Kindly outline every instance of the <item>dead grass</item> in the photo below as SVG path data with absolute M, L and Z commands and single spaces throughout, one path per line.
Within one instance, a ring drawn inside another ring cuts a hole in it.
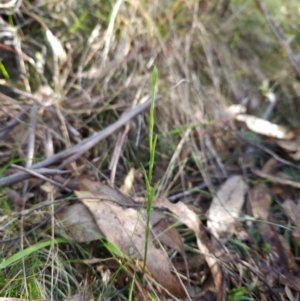
M 37 1 L 33 4 L 23 2 L 18 14 L 1 16 L 12 28 L 6 27 L 7 38 L 0 37 L 0 46 L 3 78 L 0 83 L 0 124 L 3 128 L 11 118 L 26 110 L 22 122 L 4 135 L 0 145 L 0 173 L 4 175 L 13 171 L 11 164 L 20 164 L 30 169 L 32 164 L 70 147 L 115 122 L 125 111 L 147 99 L 151 92 L 150 79 L 154 64 L 159 69 L 158 92 L 162 98 L 155 110 L 155 130 L 158 140 L 153 179 L 155 184 L 159 180 L 158 195 L 170 195 L 196 187 L 204 183 L 204 191 L 185 196 L 183 200 L 202 213 L 210 206 L 211 196 L 227 178 L 234 174 L 242 174 L 252 186 L 262 181 L 252 173 L 252 168 L 262 168 L 271 155 L 249 144 L 239 136 L 253 142 L 249 134 L 240 123 L 233 125 L 224 115 L 225 109 L 233 104 L 245 104 L 248 113 L 291 128 L 299 127 L 299 83 L 286 52 L 281 46 L 253 1 L 195 1 L 191 0 L 161 1 L 116 0 L 112 1 Z M 36 270 L 28 272 L 31 261 L 23 259 L 23 271 L 20 263 L 0 273 L 0 295 L 33 299 L 54 297 L 58 300 L 87 290 L 94 293 L 94 298 L 129 299 L 131 285 L 138 296 L 142 290 L 138 286 L 139 280 L 129 278 L 134 274 L 127 272 L 123 265 L 86 265 L 82 270 L 73 262 L 98 257 L 108 258 L 104 248 L 71 245 L 40 251 L 41 260 L 33 264 Z M 135 116 L 128 124 L 99 143 L 65 169 L 69 172 L 62 180 L 72 180 L 82 173 L 88 173 L 119 187 L 132 166 L 137 170 L 133 193 L 140 196 L 146 192 L 140 165 L 147 166 L 149 158 L 148 141 L 148 113 Z M 221 259 L 227 272 L 227 300 L 238 300 L 240 293 L 252 300 L 266 296 L 254 283 L 262 279 L 249 269 L 242 273 L 242 263 L 257 267 L 257 261 L 268 258 L 268 250 L 261 256 L 260 235 L 256 233 L 258 239 L 254 241 L 255 250 L 247 250 L 247 243 L 240 238 L 228 245 L 230 251 L 239 253 L 242 259 L 240 265 Z M 41 220 L 30 223 L 14 218 L 26 199 L 26 210 L 36 203 L 57 199 L 67 195 L 66 191 L 49 192 L 39 179 L 30 180 L 10 186 L 20 194 L 11 196 L 12 204 L 8 203 L 6 189 L 1 201 L 8 209 L 1 211 L 3 239 L 31 229 Z M 265 0 L 271 16 L 281 29 L 295 54 L 299 53 L 299 5 L 297 1 Z M 36 230 L 32 238 L 1 244 L 3 259 L 42 239 L 66 235 L 58 222 L 53 219 L 51 223 Z M 299 247 L 291 235 L 291 226 L 279 207 L 274 206 L 275 224 L 284 225 L 286 230 L 277 231 L 287 237 L 294 256 L 298 257 Z M 299 193 L 298 189 L 286 191 L 282 187 L 271 196 L 278 202 L 287 195 L 295 200 Z M 207 271 L 192 275 L 192 286 L 196 289 L 204 287 Z M 265 139 L 254 142 L 269 147 L 280 156 L 286 156 L 269 141 Z M 105 283 L 104 274 L 109 271 L 124 271 L 126 276 L 118 278 L 117 274 Z M 268 98 L 270 91 L 277 97 L 276 105 L 270 109 Z M 149 288 L 153 300 L 161 299 L 161 292 Z M 244 232 L 249 230 L 246 217 L 240 221 Z M 122 151 L 118 157 L 114 152 L 118 141 Z M 189 235 L 185 247 L 195 252 L 195 246 L 189 244 Z M 283 295 L 283 284 L 272 283 Z M 20 277 L 13 287 L 8 282 L 15 277 Z M 289 178 L 293 178 L 297 169 L 291 167 Z M 116 165 L 115 173 L 110 169 L 113 159 Z M 62 282 L 53 288 L 53 280 Z M 39 267 L 45 261 L 45 268 Z

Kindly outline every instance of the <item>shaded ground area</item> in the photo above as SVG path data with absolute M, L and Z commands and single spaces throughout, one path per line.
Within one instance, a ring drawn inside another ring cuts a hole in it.
M 180 1 L 117 1 L 0 1 L 0 212 L 0 297 L 57 300 L 196 300 L 298 300 L 300 291 L 299 264 L 300 224 L 299 181 L 300 157 L 299 122 L 299 22 L 300 8 L 297 1 Z

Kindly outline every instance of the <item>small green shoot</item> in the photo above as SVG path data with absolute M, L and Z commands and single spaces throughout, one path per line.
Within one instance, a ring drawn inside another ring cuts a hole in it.
M 247 289 L 242 287 L 242 288 L 235 289 L 230 292 L 229 296 L 227 296 L 227 301 L 243 301 L 241 300 L 249 301 L 253 301 L 253 298 L 244 295 L 247 294 Z
M 250 287 L 242 287 L 233 289 L 229 292 L 227 297 L 227 301 L 238 301 L 242 300 L 253 301 L 253 298 L 246 296 L 257 287 L 257 284 L 258 280 L 256 279 L 248 286 Z
M 107 250 L 114 256 L 121 257 L 119 258 L 124 258 L 125 256 L 123 252 L 116 246 L 112 243 L 108 241 L 103 243 L 105 244 L 104 245 Z
M 76 33 L 78 30 L 78 29 L 82 27 L 82 24 L 83 22 L 86 18 L 88 14 L 88 10 L 87 9 L 83 9 L 82 13 L 81 14 L 78 18 L 76 22 L 70 27 L 69 32 L 72 34 Z
M 142 167 L 146 183 L 147 199 L 147 210 L 146 208 L 147 217 L 145 235 L 145 248 L 144 255 L 143 274 L 144 276 L 147 259 L 148 243 L 150 232 L 150 216 L 153 204 L 155 193 L 158 187 L 158 182 L 153 188 L 151 185 L 153 171 L 155 154 L 155 150 L 157 139 L 157 135 L 154 136 L 154 112 L 155 100 L 156 86 L 158 74 L 158 71 L 156 67 L 154 67 L 151 78 L 151 104 L 149 118 L 149 149 L 150 155 L 148 176 L 143 165 Z
M 262 246 L 262 250 L 265 251 L 270 251 L 271 249 L 271 245 L 267 243 L 263 243 Z
M 8 72 L 2 62 L 0 60 L 0 71 L 5 79 L 9 79 L 10 77 Z

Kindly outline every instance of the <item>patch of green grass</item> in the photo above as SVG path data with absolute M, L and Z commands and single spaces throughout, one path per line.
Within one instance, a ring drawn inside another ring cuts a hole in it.
M 3 261 L 4 262 L 0 263 L 0 270 L 1 270 L 25 258 L 33 253 L 38 251 L 39 250 L 52 245 L 62 243 L 67 243 L 68 241 L 64 239 L 56 239 L 53 241 L 51 240 L 43 242 L 38 243 L 27 248 L 19 251 Z
M 229 301 L 254 301 L 254 299 L 248 296 L 247 295 L 247 289 L 242 287 L 241 288 L 233 289 L 231 290 L 227 296 L 226 300 Z
M 226 301 L 252 301 L 256 300 L 249 296 L 249 293 L 254 290 L 257 286 L 257 280 L 255 280 L 247 287 L 242 287 L 231 289 L 227 295 Z
M 44 299 L 52 296 L 61 297 L 68 295 L 68 291 L 70 291 L 72 275 L 68 275 L 68 264 L 66 261 L 64 264 L 61 256 L 65 256 L 59 250 L 57 254 L 51 252 L 59 249 L 58 245 L 69 243 L 69 240 L 63 239 L 55 239 L 36 243 L 22 250 L 15 251 L 10 257 L 6 258 L 5 254 L 2 250 L 1 256 L 0 271 L 0 297 L 16 297 L 26 299 Z M 64 282 L 63 286 L 59 283 L 54 287 L 52 287 L 52 282 L 50 279 L 52 274 L 59 279 L 59 282 Z M 51 291 L 53 295 L 49 294 Z

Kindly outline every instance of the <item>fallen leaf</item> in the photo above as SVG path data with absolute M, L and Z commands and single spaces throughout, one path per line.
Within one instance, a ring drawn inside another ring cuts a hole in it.
M 282 140 L 276 140 L 277 145 L 284 149 L 285 150 L 289 152 L 295 152 L 299 150 L 300 145 L 298 141 L 294 140 L 290 141 Z
M 173 249 L 179 252 L 182 256 L 186 263 L 186 257 L 180 235 L 167 221 L 165 215 L 161 212 L 157 212 L 153 211 L 150 217 L 150 221 L 152 230 L 162 244 L 164 244 Z M 136 202 L 129 196 L 124 194 L 120 191 L 107 185 L 101 183 L 101 182 L 92 180 L 86 176 L 81 176 L 79 179 L 79 184 L 80 190 L 93 192 L 97 194 L 101 194 L 108 195 L 118 204 L 122 206 L 131 206 L 134 208 L 139 208 L 144 202 Z
M 206 264 L 205 256 L 204 256 L 201 254 L 191 254 L 187 259 L 188 269 L 190 273 L 200 273 L 204 268 L 205 262 Z M 184 273 L 186 270 L 186 264 L 179 258 L 175 258 L 173 263 L 175 268 L 179 271 Z
M 223 275 L 217 259 L 213 255 L 211 243 L 207 235 L 204 227 L 197 215 L 187 207 L 184 203 L 180 202 L 176 203 L 171 203 L 168 199 L 161 197 L 154 200 L 154 206 L 159 208 L 166 209 L 175 214 L 179 220 L 189 228 L 195 232 L 198 247 L 201 252 L 205 255 L 206 261 L 210 269 L 216 290 L 217 293 L 216 300 L 219 301 L 223 300 Z
M 273 185 L 269 188 L 270 192 L 272 195 L 276 195 L 282 199 L 284 200 L 292 198 L 293 194 L 292 190 L 287 186 L 284 186 L 279 184 L 273 183 Z
M 294 138 L 294 133 L 287 128 L 286 127 L 275 124 L 268 121 L 251 115 L 244 114 L 240 114 L 236 116 L 237 120 L 245 122 L 245 123 L 250 130 L 256 133 L 270 137 L 281 139 L 290 140 Z
M 267 187 L 263 184 L 259 184 L 261 185 L 256 186 L 249 191 L 248 196 L 248 204 L 250 207 L 251 212 L 253 217 L 262 219 L 267 220 L 269 214 L 269 210 L 271 203 L 271 196 L 268 191 Z
M 293 232 L 292 230 L 292 235 L 293 237 L 296 241 L 299 247 L 300 245 L 300 231 L 298 230 L 294 230 Z
M 152 231 L 156 238 L 163 244 L 179 252 L 183 259 L 186 268 L 185 270 L 187 274 L 187 278 L 189 279 L 188 267 L 187 262 L 186 256 L 183 245 L 181 237 L 176 229 L 170 225 L 170 224 L 167 220 L 166 216 L 161 212 L 158 212 L 154 210 L 151 213 L 150 221 L 151 225 Z
M 262 170 L 265 173 L 270 173 L 274 171 L 278 162 L 275 158 L 271 157 L 273 158 L 271 158 L 263 165 Z
M 300 140 L 298 136 L 297 138 L 291 141 L 279 140 L 276 141 L 277 145 L 278 145 L 288 153 L 288 155 L 296 161 L 299 161 L 300 159 Z
M 290 154 L 289 154 L 291 158 L 295 160 L 295 161 L 299 161 L 300 159 L 300 147 L 297 151 L 297 152 Z
M 94 220 L 93 216 L 85 205 L 81 203 L 74 203 L 73 205 L 67 206 L 60 211 L 57 216 L 63 223 L 66 227 L 68 231 L 75 241 L 79 243 L 88 242 L 98 240 L 103 236 Z
M 216 237 L 224 242 L 227 240 L 240 214 L 241 209 L 244 203 L 244 195 L 247 188 L 246 184 L 241 176 L 233 176 L 226 181 L 222 186 L 213 199 L 207 214 L 207 227 Z
M 96 223 L 94 218 L 89 209 L 85 205 L 80 203 L 76 203 L 66 207 L 57 214 L 57 217 L 61 220 L 68 230 L 70 234 L 75 241 L 80 243 L 92 241 L 97 240 L 103 236 L 103 234 Z M 185 270 L 183 270 L 187 273 L 187 277 L 189 280 L 189 273 L 187 261 L 181 238 L 177 230 L 173 226 L 172 228 L 170 224 L 163 213 L 153 211 L 151 215 L 151 222 L 152 232 L 159 241 L 163 244 L 179 252 L 183 259 Z
M 79 179 L 79 189 L 83 191 L 87 191 L 101 195 L 107 195 L 111 197 L 117 203 L 121 205 L 136 205 L 136 204 L 133 199 L 129 196 L 124 194 L 120 191 L 116 189 L 104 184 L 99 181 L 95 181 L 86 176 L 81 176 Z
M 146 216 L 144 210 L 138 211 L 132 208 L 125 208 L 119 205 L 111 195 L 101 195 L 85 191 L 76 191 L 76 195 L 80 198 L 82 202 L 89 210 L 93 216 L 98 227 L 108 241 L 112 243 L 127 256 L 131 258 L 135 258 L 139 260 L 144 260 L 145 234 L 145 224 Z M 165 251 L 155 246 L 155 238 L 150 234 L 148 246 L 146 265 L 156 281 L 169 291 L 173 295 L 179 298 L 184 298 L 186 294 L 177 277 L 171 273 L 171 265 Z
M 300 229 L 300 210 L 296 203 L 294 201 L 290 200 L 285 200 L 282 205 L 285 211 L 288 216 L 297 227 L 299 231 Z
M 294 256 L 291 251 L 289 245 L 285 239 L 282 235 L 278 235 L 279 240 L 284 252 L 287 259 L 287 264 L 288 270 L 292 271 L 296 273 L 300 272 L 299 271 L 299 268 L 294 257 Z

